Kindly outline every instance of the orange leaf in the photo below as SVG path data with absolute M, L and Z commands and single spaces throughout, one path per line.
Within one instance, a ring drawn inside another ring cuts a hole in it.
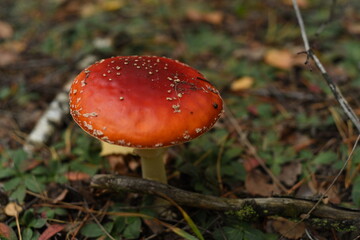
M 52 225 L 51 225 L 43 232 L 39 238 L 39 240 L 47 240 L 49 239 L 57 233 L 63 230 L 65 227 L 64 225 L 54 224 Z
M 65 177 L 70 181 L 78 181 L 87 180 L 91 178 L 87 173 L 79 172 L 75 172 L 75 171 L 73 172 L 69 172 L 65 173 Z
M 232 91 L 239 91 L 246 90 L 252 87 L 253 83 L 254 83 L 254 79 L 253 78 L 248 76 L 245 76 L 238 79 L 233 82 L 232 83 L 230 87 Z
M 264 58 L 265 63 L 266 63 L 271 66 L 286 70 L 291 68 L 293 65 L 293 55 L 290 51 L 286 50 L 272 49 L 266 52 Z

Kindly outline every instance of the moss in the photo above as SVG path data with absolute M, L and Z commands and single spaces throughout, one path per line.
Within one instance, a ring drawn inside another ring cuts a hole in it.
M 258 217 L 259 216 L 257 212 L 256 211 L 253 206 L 249 205 L 244 205 L 242 209 L 238 210 L 230 211 L 226 212 L 226 214 L 233 215 L 237 217 L 240 221 L 247 221 L 247 222 L 251 221 L 255 221 Z
M 323 229 L 326 228 L 334 228 L 336 231 L 341 232 L 351 232 L 357 230 L 358 230 L 358 228 L 350 223 L 348 222 L 338 222 L 325 219 L 313 218 L 309 220 L 314 227 Z

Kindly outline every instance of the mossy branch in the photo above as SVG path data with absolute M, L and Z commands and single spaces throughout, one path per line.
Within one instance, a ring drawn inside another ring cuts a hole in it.
M 253 198 L 239 199 L 231 199 L 206 195 L 187 191 L 176 188 L 169 185 L 149 180 L 125 176 L 109 175 L 97 175 L 92 178 L 91 187 L 106 189 L 116 192 L 123 191 L 135 192 L 145 194 L 156 195 L 160 197 L 166 196 L 180 205 L 219 211 L 229 214 L 233 214 L 239 216 L 241 220 L 245 218 L 251 220 L 259 217 L 276 216 L 280 216 L 291 219 L 302 219 L 315 205 L 316 201 L 286 197 Z M 342 231 L 349 231 L 360 230 L 360 211 L 329 205 L 319 204 L 316 208 L 306 220 L 311 223 L 317 222 L 323 228 L 334 228 L 341 231 L 341 225 L 347 228 Z M 245 209 L 246 213 L 242 214 Z

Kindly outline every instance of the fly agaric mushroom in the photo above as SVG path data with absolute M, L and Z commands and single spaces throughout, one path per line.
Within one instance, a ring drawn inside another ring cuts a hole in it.
M 201 73 L 185 64 L 178 61 L 163 57 L 149 56 L 120 56 L 102 60 L 88 67 L 77 76 L 72 84 L 70 91 L 70 112 L 76 123 L 85 131 L 94 137 L 109 143 L 134 148 L 136 153 L 141 157 L 142 173 L 145 178 L 165 183 L 167 182 L 163 158 L 166 147 L 188 141 L 208 131 L 215 123 L 223 111 L 223 103 L 218 91 L 213 85 L 209 83 Z

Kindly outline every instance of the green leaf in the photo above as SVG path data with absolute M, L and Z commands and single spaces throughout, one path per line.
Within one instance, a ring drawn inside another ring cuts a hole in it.
M 171 230 L 175 233 L 181 237 L 182 237 L 187 240 L 197 240 L 199 239 L 194 236 L 181 229 L 176 227 L 172 227 Z
M 17 149 L 19 150 L 9 151 L 9 155 L 13 161 L 14 162 L 14 166 L 19 169 L 21 165 L 27 158 L 28 157 L 26 152 L 22 149 Z
M 34 176 L 30 175 L 26 175 L 25 180 L 25 186 L 31 191 L 36 193 L 40 193 L 44 191 L 45 187 L 45 185 L 39 182 Z
M 87 223 L 81 230 L 81 234 L 85 236 L 86 237 L 98 237 L 103 235 L 104 233 L 100 227 L 95 223 Z
M 46 224 L 47 220 L 43 218 L 39 218 L 35 219 L 35 218 L 30 222 L 29 226 L 35 228 L 40 228 L 44 226 Z
M 10 177 L 14 175 L 15 175 L 16 171 L 12 168 L 4 168 L 0 170 L 0 179 Z
M 330 164 L 337 160 L 338 160 L 338 155 L 331 151 L 326 151 L 328 152 L 322 152 L 315 157 L 312 162 L 317 165 L 328 164 Z
M 11 179 L 10 180 L 5 183 L 4 183 L 3 187 L 5 191 L 10 191 L 16 189 L 20 184 L 22 180 L 20 177 L 16 177 Z
M 22 232 L 22 238 L 25 239 L 30 239 L 28 240 L 32 239 L 33 235 L 33 232 L 31 228 L 25 228 Z
M 351 194 L 353 202 L 357 207 L 360 207 L 360 176 L 359 176 L 357 177 L 356 177 L 353 183 L 352 190 Z
M 141 219 L 137 217 L 129 217 L 127 218 L 126 219 L 126 226 L 123 232 L 123 236 L 127 239 L 138 239 L 140 234 L 141 228 Z
M 238 226 L 229 227 L 231 226 L 226 226 L 220 229 L 217 229 L 214 233 L 214 238 L 217 240 L 224 239 L 224 237 L 228 240 L 262 240 L 266 239 L 265 234 L 258 230 L 251 227 L 250 225 L 246 224 L 242 224 Z
M 19 201 L 17 202 L 23 203 L 26 193 L 26 189 L 24 185 L 19 185 L 14 192 L 11 193 L 10 198 L 11 199 Z

